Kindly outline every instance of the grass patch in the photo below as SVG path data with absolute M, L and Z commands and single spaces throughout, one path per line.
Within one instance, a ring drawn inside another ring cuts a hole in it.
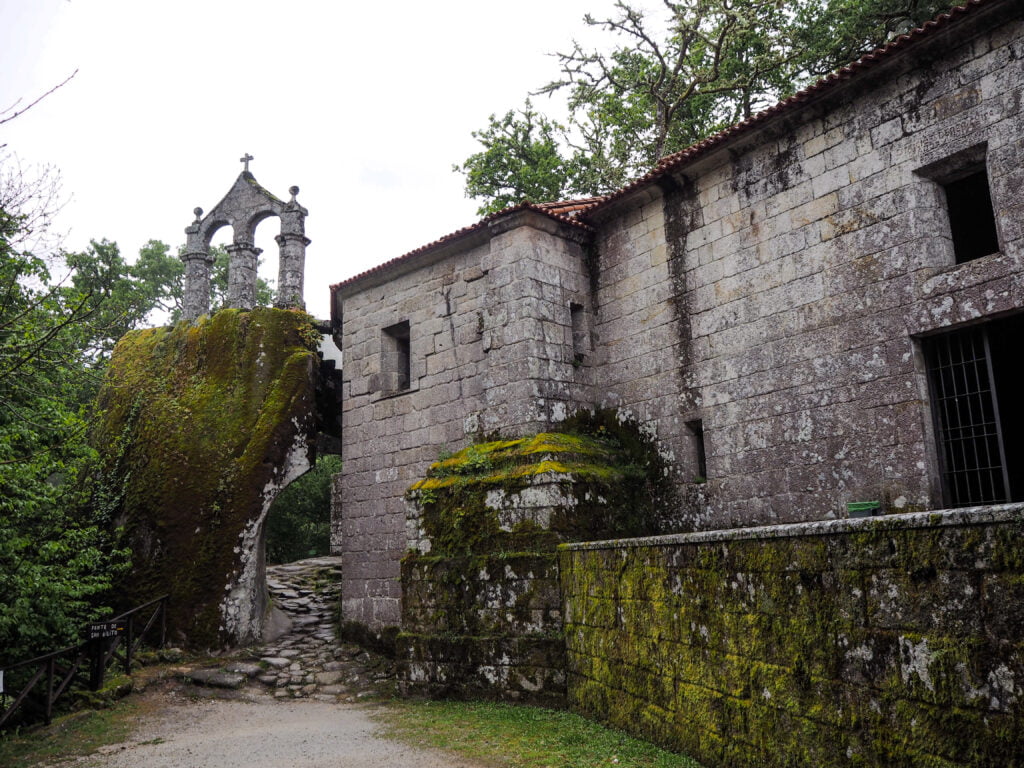
M 701 768 L 700 764 L 685 756 L 668 752 L 648 743 L 568 712 L 500 703 L 397 700 L 389 703 L 381 718 L 386 721 L 386 736 L 417 746 L 428 746 L 447 750 L 503 768 L 594 768 L 598 766 L 614 766 L 618 768 Z
M 126 699 L 118 702 L 108 709 L 80 711 L 57 718 L 48 726 L 37 726 L 21 731 L 13 731 L 0 734 L 0 766 L 7 768 L 25 768 L 48 765 L 56 761 L 89 755 L 102 746 L 121 742 L 127 739 L 142 709 L 136 701 Z

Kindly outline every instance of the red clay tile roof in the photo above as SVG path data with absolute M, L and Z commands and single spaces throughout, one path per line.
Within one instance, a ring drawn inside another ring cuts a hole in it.
M 535 207 L 552 213 L 575 216 L 580 212 L 603 200 L 603 196 L 590 197 L 571 200 L 535 204 Z
M 462 228 L 400 256 L 392 259 L 347 279 L 330 286 L 332 293 L 337 289 L 360 280 L 368 276 L 382 271 L 398 263 L 407 261 L 447 244 L 484 229 L 494 220 L 519 211 L 534 211 L 561 223 L 589 232 L 593 228 L 573 217 L 563 215 L 558 207 L 569 203 L 535 204 L 528 201 L 524 201 L 520 204 L 489 215 L 472 225 Z M 556 206 L 553 211 L 550 206 Z
M 776 116 L 796 110 L 882 62 L 890 59 L 979 8 L 1004 2 L 1013 3 L 1022 0 L 969 0 L 964 5 L 956 7 L 906 34 L 901 35 L 882 47 L 825 77 L 790 97 L 755 115 L 685 149 L 661 159 L 652 170 L 618 190 L 603 196 L 566 201 L 534 204 L 527 201 L 488 216 L 478 222 L 331 286 L 332 291 L 355 282 L 365 277 L 481 230 L 497 218 L 522 210 L 532 210 L 564 223 L 590 230 L 586 220 L 587 215 L 639 188 L 652 182 L 716 148 L 728 140 L 749 132 Z
M 899 36 L 884 46 L 865 55 L 856 61 L 828 75 L 790 97 L 755 115 L 685 149 L 661 159 L 652 170 L 621 188 L 600 198 L 580 215 L 585 220 L 587 215 L 636 189 L 660 178 L 674 170 L 707 153 L 727 141 L 750 131 L 778 115 L 793 111 L 875 66 L 912 47 L 921 40 L 948 26 L 957 19 L 970 14 L 979 8 L 1004 2 L 1020 2 L 1020 0 L 969 0 L 964 5 L 956 7 L 906 34 Z

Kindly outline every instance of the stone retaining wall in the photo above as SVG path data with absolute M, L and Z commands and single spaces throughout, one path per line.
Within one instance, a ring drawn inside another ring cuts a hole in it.
M 557 557 L 554 553 L 534 553 L 455 557 L 406 556 L 402 564 L 403 604 L 403 630 L 396 642 L 399 673 L 405 691 L 440 696 L 497 698 L 564 706 L 565 662 Z
M 1024 504 L 569 545 L 560 554 L 568 668 L 568 699 L 572 709 L 686 752 L 709 766 L 795 768 L 799 766 L 1004 766 L 1024 764 L 1024 643 L 1020 631 L 1024 614 Z

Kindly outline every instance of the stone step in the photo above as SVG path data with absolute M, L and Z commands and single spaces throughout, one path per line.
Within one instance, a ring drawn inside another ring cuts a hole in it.
M 190 670 L 185 674 L 185 678 L 195 684 L 228 689 L 239 689 L 248 679 L 248 675 L 223 671 L 219 669 L 211 669 L 199 668 Z

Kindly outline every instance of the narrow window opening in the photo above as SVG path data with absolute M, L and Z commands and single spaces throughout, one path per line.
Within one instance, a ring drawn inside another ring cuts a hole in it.
M 583 305 L 576 303 L 570 303 L 570 311 L 573 354 L 573 360 L 574 364 L 578 364 L 583 361 L 588 350 L 586 321 Z
M 686 426 L 690 432 L 693 438 L 694 452 L 694 456 L 697 472 L 696 482 L 704 482 L 708 477 L 707 469 L 706 450 L 703 423 L 701 419 L 686 422 Z
M 998 238 L 987 173 L 983 167 L 942 185 L 945 191 L 956 262 L 962 263 L 980 258 L 999 251 Z
M 408 321 L 403 321 L 382 330 L 381 372 L 383 376 L 383 388 L 388 391 L 398 391 L 410 388 L 411 383 L 410 366 L 410 326 Z
M 1024 500 L 1024 483 L 1019 478 L 1024 468 L 1024 405 L 1018 395 L 1024 367 L 1019 351 L 1019 340 L 1024 330 L 1024 316 L 1017 316 L 925 339 L 923 345 L 928 368 L 945 504 L 956 507 Z

